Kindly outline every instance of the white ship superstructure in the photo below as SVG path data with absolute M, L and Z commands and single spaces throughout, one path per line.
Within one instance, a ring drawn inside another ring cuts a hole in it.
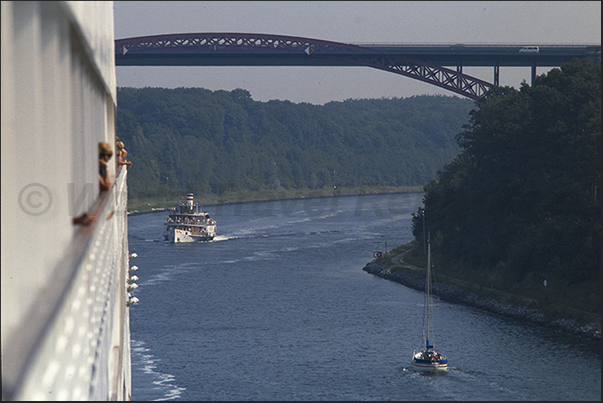
M 1 249 L 2 398 L 9 400 L 131 400 L 129 306 L 136 300 L 128 294 L 130 265 L 127 232 L 127 168 L 117 172 L 115 164 L 108 164 L 113 186 L 108 192 L 99 193 L 98 142 L 115 143 L 116 83 L 114 49 L 113 1 L 1 1 L 1 8 L 1 134 L 1 201 L 2 205 Z M 86 212 L 96 217 L 88 226 L 74 225 L 72 219 Z
M 187 193 L 185 201 L 170 209 L 168 217 L 165 223 L 166 227 L 164 238 L 170 242 L 177 243 L 184 243 L 210 241 L 216 236 L 217 226 L 216 222 L 208 213 L 203 211 L 202 206 L 198 203 L 194 203 L 192 193 Z

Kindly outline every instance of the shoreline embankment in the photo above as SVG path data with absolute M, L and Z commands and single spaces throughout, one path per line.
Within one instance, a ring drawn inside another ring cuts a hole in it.
M 571 318 L 558 317 L 551 317 L 539 310 L 518 304 L 505 304 L 490 296 L 474 291 L 462 286 L 453 284 L 450 280 L 446 282 L 438 282 L 438 295 L 440 299 L 450 302 L 473 307 L 514 319 L 533 323 L 558 330 L 590 340 L 601 341 L 601 322 L 583 323 Z M 398 265 L 393 271 L 386 262 L 377 259 L 368 263 L 362 270 L 370 274 L 392 281 L 397 282 L 410 288 L 423 291 L 425 287 L 425 270 L 405 263 L 401 269 Z M 398 255 L 395 259 L 400 260 L 402 256 Z

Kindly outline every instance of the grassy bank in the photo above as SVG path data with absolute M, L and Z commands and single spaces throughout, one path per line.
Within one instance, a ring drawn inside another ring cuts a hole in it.
M 357 195 L 414 192 L 423 192 L 423 186 L 403 186 L 397 187 L 376 185 L 364 186 L 350 188 L 340 187 L 336 189 L 329 188 L 315 189 L 288 189 L 280 188 L 273 190 L 249 191 L 236 191 L 226 192 L 219 194 L 208 193 L 204 194 L 195 194 L 195 200 L 203 205 L 214 205 L 241 202 L 307 198 Z M 180 198 L 186 196 L 184 194 L 173 197 L 130 198 L 128 202 L 128 211 L 132 212 L 137 211 L 142 212 L 149 211 L 153 209 L 173 207 Z
M 486 285 L 480 276 L 471 276 L 466 270 L 462 276 L 458 276 L 458 270 L 440 262 L 434 262 L 438 283 L 450 284 L 483 296 L 490 297 L 503 304 L 519 306 L 538 310 L 552 320 L 559 318 L 568 318 L 584 323 L 601 323 L 601 315 L 596 306 L 585 305 L 583 298 L 577 298 L 570 293 L 562 292 L 556 287 L 545 290 L 544 285 L 537 293 L 531 288 L 508 290 L 497 289 Z M 402 271 L 424 277 L 424 269 L 426 265 L 426 258 L 422 252 L 422 245 L 415 241 L 401 245 L 385 254 L 380 260 L 388 266 L 391 272 Z M 405 252 L 407 252 L 401 260 L 396 257 Z M 418 272 L 414 267 L 423 268 L 423 272 Z

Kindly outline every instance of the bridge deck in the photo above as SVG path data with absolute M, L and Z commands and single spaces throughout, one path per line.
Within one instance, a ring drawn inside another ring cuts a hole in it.
M 115 41 L 116 66 L 362 66 L 375 68 L 421 80 L 477 100 L 486 94 L 492 85 L 498 85 L 500 67 L 527 66 L 532 67 L 532 82 L 534 82 L 537 67 L 557 67 L 576 58 L 585 58 L 600 64 L 600 45 L 529 45 L 445 44 L 352 44 L 308 38 L 277 35 L 241 33 L 190 33 L 186 34 L 171 34 L 121 39 Z M 489 66 L 494 68 L 494 84 L 489 83 L 462 73 L 465 66 Z
M 597 44 L 538 45 L 538 53 L 524 53 L 520 51 L 527 45 L 497 44 L 341 44 L 349 47 L 318 50 L 309 55 L 305 53 L 302 46 L 297 48 L 267 47 L 265 43 L 255 46 L 245 43 L 239 44 L 223 43 L 205 44 L 201 46 L 150 46 L 147 41 L 142 47 L 128 47 L 128 53 L 124 55 L 118 51 L 129 39 L 116 40 L 116 66 L 162 65 L 233 66 L 355 66 L 359 64 L 340 59 L 339 56 L 355 56 L 359 57 L 380 55 L 391 58 L 411 59 L 440 66 L 498 66 L 512 67 L 531 66 L 552 67 L 559 66 L 576 58 L 586 58 L 600 64 L 600 54 L 601 46 Z

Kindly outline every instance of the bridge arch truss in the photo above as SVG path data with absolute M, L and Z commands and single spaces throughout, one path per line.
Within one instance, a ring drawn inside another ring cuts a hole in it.
M 451 69 L 409 58 L 388 55 L 372 48 L 351 44 L 300 37 L 263 34 L 237 33 L 189 33 L 185 34 L 170 34 L 119 39 L 115 41 L 116 66 L 167 66 L 247 66 L 364 66 L 382 70 L 425 82 L 475 100 L 484 97 L 493 85 L 487 82 Z

